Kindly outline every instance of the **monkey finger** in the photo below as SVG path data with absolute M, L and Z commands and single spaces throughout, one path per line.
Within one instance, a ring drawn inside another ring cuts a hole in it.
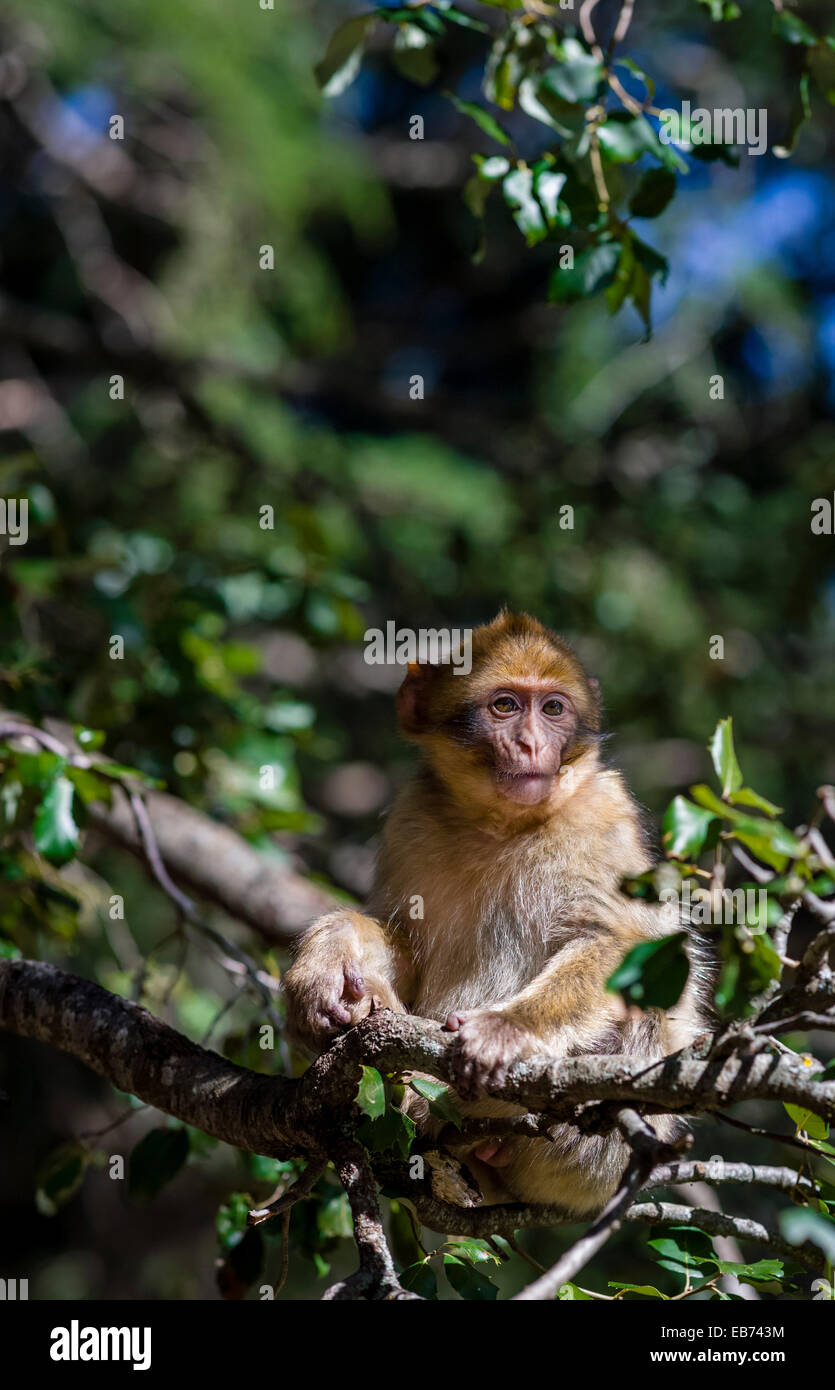
M 456 1031 L 461 1027 L 465 1020 L 465 1014 L 458 1012 L 451 1012 L 448 1016 L 444 1025 L 445 1029 L 449 1031 Z
M 335 1026 L 346 1025 L 352 1023 L 352 1016 L 350 1010 L 343 1004 L 339 1001 L 334 1000 L 327 1002 L 322 1006 L 322 1010 L 330 1023 Z
M 358 967 L 346 965 L 343 970 L 344 982 L 343 994 L 354 1000 L 359 1000 L 363 998 L 366 992 L 366 983 Z

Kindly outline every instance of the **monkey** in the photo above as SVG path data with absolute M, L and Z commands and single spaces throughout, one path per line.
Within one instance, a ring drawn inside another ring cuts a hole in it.
M 620 995 L 606 990 L 606 982 L 632 947 L 679 929 L 657 904 L 625 896 L 620 884 L 653 866 L 643 815 L 618 771 L 602 764 L 601 692 L 569 645 L 533 618 L 503 610 L 494 621 L 473 631 L 470 674 L 457 674 L 447 665 L 410 663 L 396 701 L 400 730 L 422 752 L 421 766 L 396 799 L 383 827 L 375 880 L 365 912 L 339 908 L 311 925 L 285 978 L 290 1032 L 316 1053 L 369 1012 L 375 999 L 388 1008 L 440 1021 L 452 1035 L 453 1087 L 465 1116 L 519 1115 L 520 1107 L 492 1098 L 512 1063 L 541 1053 L 557 1058 L 596 1053 L 663 1057 L 689 1044 L 705 1027 L 705 965 L 699 943 L 687 946 L 692 965 L 682 997 L 671 1009 L 627 1010 Z M 585 1135 L 567 1122 L 551 1128 L 548 1138 L 510 1137 L 473 1140 L 462 1154 L 487 1203 L 512 1201 L 556 1205 L 577 1218 L 597 1213 L 618 1187 L 629 1153 L 620 1134 Z M 659 1137 L 672 1140 L 684 1128 L 677 1116 L 652 1116 Z

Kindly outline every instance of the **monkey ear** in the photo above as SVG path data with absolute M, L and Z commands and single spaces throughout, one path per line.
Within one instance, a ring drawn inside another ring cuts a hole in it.
M 437 668 L 431 665 L 409 662 L 406 676 L 398 692 L 397 701 L 397 714 L 401 730 L 408 736 L 415 736 L 425 732 L 429 723 L 428 700 L 429 691 L 434 679 Z

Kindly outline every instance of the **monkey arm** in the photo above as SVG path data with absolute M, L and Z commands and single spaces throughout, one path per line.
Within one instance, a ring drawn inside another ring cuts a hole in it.
M 411 973 L 411 961 L 404 944 L 394 932 L 383 927 L 380 922 L 357 911 L 346 908 L 337 910 L 317 920 L 303 936 L 294 962 L 284 979 L 290 1034 L 316 1051 L 320 1050 L 340 1031 L 367 1016 L 376 1000 L 386 1007 L 405 1013 L 400 994 L 408 991 Z
M 634 942 L 602 925 L 577 929 L 579 933 L 559 948 L 536 978 L 516 995 L 487 1008 L 450 1015 L 446 1025 L 458 1034 L 455 1058 L 456 1087 L 465 1099 L 480 1095 L 501 1084 L 511 1063 L 541 1051 L 563 1056 L 570 1051 L 586 1050 L 597 1040 L 602 1040 L 624 1015 L 618 996 L 605 992 L 605 982 Z

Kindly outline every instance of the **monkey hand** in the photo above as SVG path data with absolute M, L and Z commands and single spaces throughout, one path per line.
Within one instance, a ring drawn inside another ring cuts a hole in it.
M 388 1007 L 402 1013 L 403 1007 L 388 981 L 363 969 L 363 962 L 355 954 L 329 951 L 315 955 L 309 962 L 302 954 L 284 978 L 289 1035 L 315 1052 L 321 1052 L 338 1034 L 367 1016 L 374 1007 Z
M 534 1036 L 512 1021 L 509 1016 L 497 1010 L 475 1011 L 450 1013 L 445 1026 L 456 1034 L 452 1052 L 453 1085 L 463 1100 L 478 1099 L 503 1085 L 509 1068 L 513 1063 L 534 1055 L 538 1050 Z

